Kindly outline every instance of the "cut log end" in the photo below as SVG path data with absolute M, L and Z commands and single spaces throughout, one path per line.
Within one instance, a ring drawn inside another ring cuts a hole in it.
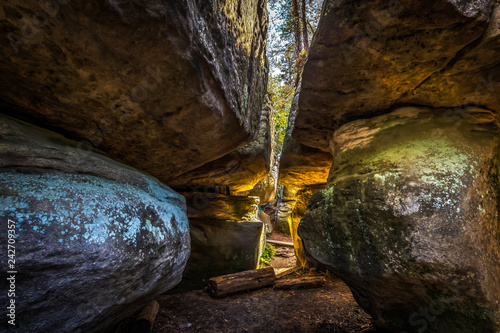
M 157 301 L 153 300 L 145 307 L 141 311 L 137 317 L 132 327 L 131 332 L 138 333 L 149 333 L 153 327 L 158 312 L 160 307 Z

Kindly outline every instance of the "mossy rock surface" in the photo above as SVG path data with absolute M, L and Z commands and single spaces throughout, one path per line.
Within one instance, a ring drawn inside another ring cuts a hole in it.
M 500 225 L 498 219 L 499 180 L 498 165 L 500 152 L 496 117 L 489 110 L 469 109 L 469 117 L 458 120 L 446 110 L 421 108 L 404 108 L 373 119 L 355 121 L 344 126 L 334 133 L 331 146 L 335 154 L 327 189 L 314 193 L 298 228 L 298 235 L 302 238 L 308 257 L 338 275 L 350 286 L 357 301 L 372 316 L 376 325 L 391 332 L 417 332 L 424 327 L 430 332 L 459 332 L 466 326 L 470 332 L 498 332 L 500 285 Z M 422 311 L 430 314 L 427 318 Z

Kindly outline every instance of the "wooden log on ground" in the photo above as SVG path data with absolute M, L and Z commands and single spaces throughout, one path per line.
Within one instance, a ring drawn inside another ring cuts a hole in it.
M 275 272 L 277 279 L 279 279 L 287 275 L 291 274 L 300 270 L 302 268 L 300 267 L 296 267 L 292 268 L 275 268 Z
M 157 301 L 153 300 L 145 307 L 141 311 L 137 317 L 132 327 L 131 332 L 136 333 L 149 333 L 154 325 L 155 320 L 160 307 Z
M 303 277 L 299 278 L 287 279 L 277 280 L 274 287 L 277 289 L 285 290 L 296 289 L 305 289 L 321 287 L 326 281 L 325 277 L 321 276 L 316 276 L 312 277 Z
M 273 267 L 266 267 L 268 268 L 247 271 L 216 277 L 209 279 L 208 284 L 211 296 L 215 298 L 221 298 L 239 292 L 257 289 L 273 285 L 276 279 L 275 273 Z
M 287 242 L 274 240 L 267 239 L 266 242 L 272 244 L 278 245 L 285 246 L 293 247 L 295 245 L 291 242 Z

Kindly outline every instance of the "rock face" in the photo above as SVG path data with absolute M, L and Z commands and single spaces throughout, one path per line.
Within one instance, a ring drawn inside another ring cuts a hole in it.
M 285 186 L 293 198 L 293 192 L 312 186 L 318 186 L 325 185 L 330 167 L 332 163 L 332 157 L 329 152 L 307 146 L 302 144 L 295 139 L 292 134 L 295 129 L 295 120 L 299 113 L 299 103 L 300 89 L 298 89 L 294 97 L 289 116 L 287 131 L 284 140 L 283 152 L 280 160 L 279 175 L 279 184 Z
M 487 109 L 467 108 L 468 118 L 454 118 L 457 114 L 441 109 L 406 107 L 372 119 L 354 121 L 339 128 L 335 133 L 330 144 L 335 161 L 329 176 L 328 188 L 314 194 L 298 229 L 308 255 L 318 264 L 339 275 L 349 286 L 359 304 L 372 316 L 376 325 L 391 332 L 423 332 L 460 332 L 466 326 L 470 332 L 498 332 L 500 316 L 498 300 L 500 296 L 500 229 L 498 201 L 500 197 L 499 174 L 499 136 L 497 115 Z
M 130 0 L 37 2 L 36 0 L 3 2 L 0 8 L 0 36 L 1 54 L 0 106 L 13 116 L 54 130 L 76 140 L 100 149 L 119 161 L 148 172 L 164 182 L 223 156 L 249 142 L 256 136 L 267 82 L 267 61 L 265 55 L 267 14 L 264 0 L 234 1 L 213 0 L 207 1 L 134 1 Z
M 186 198 L 187 202 L 188 216 L 191 218 L 213 219 L 230 220 L 258 220 L 258 210 L 259 198 L 251 196 L 234 196 L 212 193 L 205 193 L 197 191 L 192 193 L 182 193 Z
M 277 216 L 275 230 L 276 230 L 283 234 L 291 236 L 290 235 L 290 227 L 289 218 L 292 213 L 293 207 L 289 202 L 282 202 L 279 206 L 277 213 Z
M 250 196 L 258 196 L 261 204 L 269 203 L 273 201 L 276 197 L 277 183 L 277 174 L 278 172 L 277 167 L 272 168 L 270 172 L 260 181 L 259 181 L 249 193 Z
M 166 182 L 171 186 L 185 188 L 198 188 L 222 186 L 226 187 L 231 194 L 245 195 L 264 179 L 271 171 L 271 167 L 274 161 L 273 155 L 272 144 L 274 141 L 274 125 L 270 101 L 267 97 L 263 107 L 259 123 L 258 134 L 254 141 L 214 161 L 208 163 L 196 169 L 169 180 Z
M 203 289 L 206 285 L 206 281 L 213 277 L 257 268 L 262 254 L 262 246 L 265 246 L 265 234 L 263 222 L 189 218 L 189 222 L 192 245 L 192 252 L 185 270 L 181 284 L 174 290 L 178 292 L 186 290 Z
M 268 99 L 262 110 L 257 138 L 251 143 L 207 164 L 169 180 L 168 184 L 172 185 L 186 197 L 192 242 L 192 251 L 181 284 L 171 292 L 181 292 L 205 287 L 207 280 L 213 277 L 257 268 L 265 243 L 265 222 L 267 230 L 271 227 L 269 219 L 258 210 L 259 196 L 266 200 L 274 196 L 275 180 L 272 176 L 273 155 L 272 146 L 274 139 L 274 127 L 270 103 Z
M 0 120 L 0 214 L 3 221 L 15 220 L 16 232 L 16 320 L 23 331 L 38 332 L 102 332 L 118 321 L 132 314 L 156 295 L 173 287 L 179 282 L 189 254 L 190 243 L 184 198 L 153 178 L 92 151 L 76 149 L 77 144 L 49 131 L 2 116 Z M 2 244 L 7 244 L 7 233 L 0 235 Z
M 173 293 L 205 288 L 207 280 L 213 277 L 257 268 L 265 243 L 265 227 L 259 217 L 259 198 L 250 196 L 235 196 L 219 193 L 197 191 L 193 192 L 181 192 L 186 199 L 191 239 L 191 253 L 185 269 L 181 283 L 171 292 Z
M 305 267 L 308 263 L 304 250 L 302 240 L 297 234 L 297 230 L 301 217 L 306 211 L 307 203 L 311 195 L 316 191 L 323 188 L 326 184 L 328 173 L 332 163 L 332 154 L 319 149 L 306 146 L 297 141 L 292 134 L 295 128 L 295 120 L 299 113 L 299 107 L 300 87 L 296 92 L 291 107 L 288 122 L 287 130 L 284 141 L 283 153 L 280 160 L 279 177 L 279 184 L 284 186 L 283 197 L 283 201 L 280 206 L 276 225 L 276 229 L 284 233 L 292 236 L 293 243 L 298 265 Z
M 303 73 L 301 94 L 299 103 L 300 111 L 296 118 L 293 136 L 302 145 L 327 151 L 331 133 L 340 126 L 352 120 L 371 117 L 386 112 L 394 106 L 408 103 L 436 107 L 453 107 L 467 105 L 481 105 L 496 111 L 500 102 L 500 79 L 499 34 L 500 8 L 492 9 L 497 0 L 476 1 L 472 0 L 400 1 L 383 0 L 371 1 L 349 1 L 327 0 Z

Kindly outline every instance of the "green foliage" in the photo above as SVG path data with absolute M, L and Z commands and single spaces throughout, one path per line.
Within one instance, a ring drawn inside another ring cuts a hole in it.
M 266 243 L 266 246 L 264 251 L 260 259 L 261 263 L 265 265 L 270 266 L 270 261 L 275 255 L 275 248 L 272 244 Z
M 272 75 L 277 76 L 282 83 L 296 87 L 307 55 L 304 49 L 297 59 L 295 55 L 294 18 L 292 8 L 292 0 L 268 0 L 269 7 L 271 15 L 270 20 L 268 47 L 267 47 L 271 70 Z M 320 17 L 323 0 L 306 0 L 306 23 L 309 42 L 314 34 Z M 302 30 L 302 23 L 298 29 Z
M 288 117 L 294 94 L 294 88 L 290 85 L 281 83 L 278 77 L 271 75 L 268 84 L 268 92 L 271 98 L 271 102 L 273 107 L 273 115 L 275 123 L 275 138 L 274 149 L 277 154 L 281 153 L 284 139 L 288 122 Z
M 270 23 L 268 45 L 268 57 L 270 60 L 270 72 L 268 86 L 268 90 L 273 108 L 273 113 L 275 124 L 275 135 L 274 150 L 278 156 L 281 153 L 288 123 L 288 117 L 295 90 L 298 84 L 302 69 L 307 59 L 307 52 L 303 48 L 297 58 L 295 51 L 294 18 L 292 8 L 292 0 L 268 0 L 270 14 Z M 306 14 L 309 40 L 313 36 L 320 16 L 323 0 L 306 0 Z M 299 29 L 303 29 L 301 24 Z

